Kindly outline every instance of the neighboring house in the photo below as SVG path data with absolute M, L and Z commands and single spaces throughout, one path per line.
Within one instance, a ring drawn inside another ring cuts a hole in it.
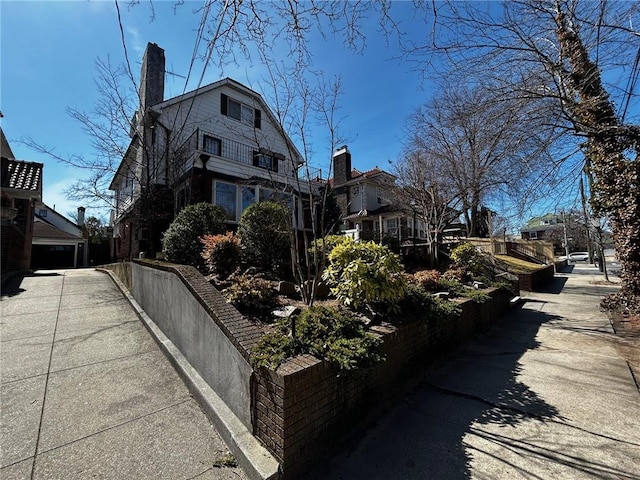
M 26 270 L 30 268 L 34 213 L 35 204 L 42 199 L 42 174 L 43 164 L 16 160 L 4 134 L 0 128 L 1 146 L 1 236 L 0 240 L 1 250 L 1 256 L 0 269 L 3 274 L 14 271 Z
M 39 203 L 35 209 L 33 241 L 31 267 L 35 269 L 75 268 L 87 265 L 88 248 L 83 230 L 85 210 L 82 206 L 78 208 L 78 223 L 76 224 L 45 204 Z
M 535 217 L 529 220 L 521 230 L 521 238 L 525 240 L 545 240 L 553 242 L 554 250 L 559 251 L 563 250 L 565 224 L 561 215 L 551 214 L 550 213 L 539 217 Z
M 158 252 L 161 248 L 161 235 L 178 212 L 188 204 L 205 201 L 221 206 L 227 213 L 228 229 L 234 229 L 243 211 L 253 203 L 273 199 L 284 201 L 292 210 L 292 224 L 301 229 L 305 207 L 297 194 L 309 192 L 309 184 L 298 179 L 297 172 L 302 162 L 301 155 L 285 133 L 260 95 L 229 77 L 171 99 L 164 100 L 164 84 L 165 64 L 164 51 L 155 44 L 148 44 L 142 63 L 140 95 L 140 110 L 136 113 L 130 146 L 109 187 L 115 192 L 116 207 L 112 214 L 114 239 L 112 255 L 118 259 L 136 258 L 141 252 Z
M 554 214 L 547 214 L 542 216 L 530 219 L 521 230 L 521 238 L 527 240 L 548 240 L 556 236 L 558 232 L 563 233 L 564 225 L 562 217 Z
M 389 173 L 376 167 L 363 173 L 351 167 L 351 155 L 347 146 L 343 146 L 333 154 L 334 176 L 330 181 L 343 215 L 344 229 L 347 233 L 354 235 L 356 230 L 358 236 L 363 239 L 371 239 L 379 241 L 385 238 L 396 238 L 400 244 L 411 245 L 414 241 L 423 241 L 426 237 L 423 224 L 416 216 L 412 210 L 398 201 L 394 194 L 396 177 Z

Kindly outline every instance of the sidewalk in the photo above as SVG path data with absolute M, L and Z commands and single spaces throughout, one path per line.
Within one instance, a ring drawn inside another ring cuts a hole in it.
M 246 479 L 240 468 L 218 468 L 213 465 L 229 454 L 228 449 L 118 289 L 107 275 L 91 270 L 35 272 L 4 292 L 0 304 L 0 383 L 1 393 L 0 458 L 2 479 L 81 479 L 92 478 L 125 479 Z
M 313 475 L 314 479 L 572 479 L 640 479 L 640 394 L 620 349 L 620 339 L 615 336 L 606 315 L 598 309 L 599 300 L 616 288 L 593 283 L 603 278 L 596 268 L 577 264 L 571 273 L 558 274 L 554 286 L 546 293 L 526 294 L 525 304 L 492 330 L 454 355 L 440 368 L 425 374 L 420 384 L 361 437 Z

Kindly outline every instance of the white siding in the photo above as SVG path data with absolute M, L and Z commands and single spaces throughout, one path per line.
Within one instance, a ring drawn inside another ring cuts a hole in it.
M 172 132 L 174 149 L 183 144 L 197 128 L 212 136 L 224 139 L 231 139 L 256 149 L 262 148 L 285 156 L 285 160 L 280 162 L 280 166 L 278 174 L 280 182 L 286 177 L 293 178 L 295 174 L 290 160 L 293 153 L 288 150 L 287 143 L 262 107 L 251 98 L 226 85 L 198 96 L 164 108 L 160 119 Z M 220 113 L 221 93 L 240 102 L 261 110 L 261 128 L 258 129 Z M 222 162 L 215 162 L 215 171 L 222 173 L 244 177 L 255 175 L 265 177 L 265 170 L 226 159 L 230 164 L 223 167 Z M 202 150 L 202 138 L 198 138 L 198 148 Z M 188 121 L 184 120 L 188 111 Z M 207 163 L 207 169 L 211 168 Z M 267 172 L 266 178 L 270 177 Z

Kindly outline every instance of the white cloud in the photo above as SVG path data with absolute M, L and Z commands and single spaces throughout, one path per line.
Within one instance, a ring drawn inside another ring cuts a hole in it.
M 77 208 L 81 205 L 76 201 L 68 200 L 64 192 L 76 179 L 69 178 L 53 183 L 49 183 L 45 182 L 43 186 L 43 203 L 54 209 L 59 213 L 70 219 L 72 218 L 71 215 L 75 216 L 77 213 Z
M 126 31 L 130 38 L 129 44 L 140 58 L 142 57 L 145 48 L 145 44 L 142 40 L 141 35 L 138 29 L 132 26 L 127 26 Z

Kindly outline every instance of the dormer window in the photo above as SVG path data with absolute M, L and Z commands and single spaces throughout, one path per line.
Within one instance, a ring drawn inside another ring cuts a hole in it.
M 261 128 L 261 111 L 232 98 L 224 94 L 221 94 L 221 114 L 247 124 L 256 128 Z

